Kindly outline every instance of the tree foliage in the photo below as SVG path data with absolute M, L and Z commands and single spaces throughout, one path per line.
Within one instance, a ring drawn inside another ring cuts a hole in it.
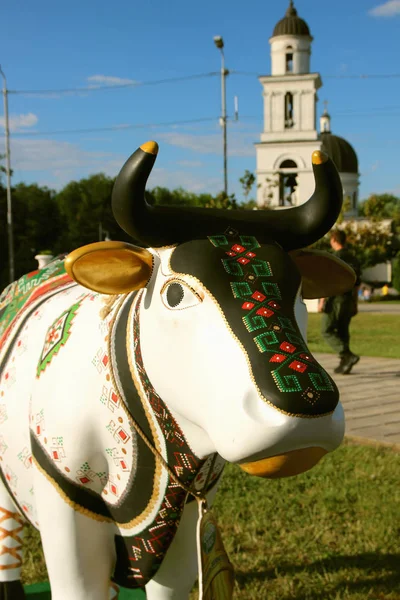
M 110 239 L 131 240 L 116 223 L 111 210 L 111 197 L 114 180 L 101 173 L 78 181 L 71 181 L 58 193 L 35 184 L 18 184 L 12 190 L 12 200 L 15 270 L 15 276 L 19 277 L 24 273 L 38 268 L 34 256 L 46 249 L 55 254 L 68 252 L 77 247 L 103 239 L 107 235 Z M 371 266 L 392 257 L 398 248 L 396 235 L 382 229 L 377 221 L 382 218 L 390 218 L 400 225 L 400 198 L 385 194 L 371 196 L 361 205 L 363 215 L 374 221 L 371 226 L 354 228 L 351 223 L 341 223 L 355 252 L 363 267 Z M 180 188 L 172 190 L 162 187 L 156 187 L 146 192 L 147 201 L 152 205 L 196 206 L 206 208 L 221 208 L 229 210 L 258 208 L 255 199 L 248 198 L 256 180 L 253 173 L 246 171 L 241 179 L 245 202 L 238 203 L 234 194 L 228 196 L 222 193 L 215 195 L 205 193 L 197 194 Z M 8 267 L 7 206 L 5 183 L 0 181 L 0 283 L 2 288 L 9 283 Z M 329 239 L 327 236 L 315 246 L 329 249 Z M 271 190 L 276 184 L 275 180 L 270 182 Z M 343 220 L 343 214 L 338 221 Z

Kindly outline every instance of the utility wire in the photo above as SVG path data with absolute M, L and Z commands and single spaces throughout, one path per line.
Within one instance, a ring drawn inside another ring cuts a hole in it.
M 89 128 L 65 130 L 41 131 L 14 132 L 12 137 L 19 136 L 31 136 L 48 135 L 69 134 L 90 133 L 94 132 L 117 131 L 122 131 L 130 129 L 140 129 L 158 127 L 164 127 L 213 121 L 217 122 L 219 117 L 207 117 L 203 118 L 169 122 L 152 123 L 142 124 L 125 124 L 93 128 Z
M 389 79 L 400 78 L 400 73 L 386 74 L 347 74 L 331 75 L 322 73 L 321 76 L 323 78 L 351 79 Z M 261 77 L 266 75 L 260 75 L 260 73 L 243 71 L 230 70 L 230 74 Z
M 141 87 L 153 85 L 158 85 L 168 83 L 178 83 L 178 82 L 217 76 L 221 76 L 219 71 L 211 72 L 186 76 L 139 82 L 132 82 L 123 84 L 90 86 L 86 87 L 59 89 L 25 90 L 8 90 L 8 94 L 27 94 L 31 95 L 40 94 L 60 94 L 83 93 L 115 89 L 126 89 L 136 87 Z
M 96 85 L 84 87 L 57 89 L 21 90 L 8 90 L 8 94 L 21 95 L 30 95 L 63 94 L 86 93 L 108 90 L 127 89 L 155 85 L 159 85 L 169 83 L 175 83 L 197 79 L 220 76 L 220 71 L 213 71 L 211 72 L 164 79 L 139 82 L 134 81 L 129 83 L 112 85 Z M 400 78 L 400 73 L 382 74 L 328 75 L 321 75 L 325 78 L 348 79 L 387 79 Z M 242 75 L 255 77 L 259 77 L 261 73 L 234 70 L 230 70 L 228 74 L 237 75 Z

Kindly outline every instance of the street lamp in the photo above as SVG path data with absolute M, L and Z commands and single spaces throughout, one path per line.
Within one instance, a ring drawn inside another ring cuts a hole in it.
M 7 221 L 8 241 L 9 263 L 9 269 L 10 283 L 14 281 L 14 259 L 13 236 L 12 208 L 11 193 L 11 179 L 10 156 L 9 131 L 8 99 L 8 94 L 6 77 L 0 65 L 0 74 L 3 79 L 3 87 L 5 130 L 5 149 L 6 165 L 7 187 Z
M 223 133 L 223 150 L 224 182 L 224 191 L 226 198 L 228 195 L 227 163 L 227 127 L 226 104 L 226 77 L 230 72 L 225 68 L 224 47 L 224 42 L 222 36 L 214 36 L 214 40 L 215 46 L 221 51 L 221 100 L 222 114 L 220 121 Z

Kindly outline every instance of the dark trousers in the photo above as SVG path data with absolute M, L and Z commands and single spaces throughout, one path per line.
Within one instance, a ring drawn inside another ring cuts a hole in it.
M 330 302 L 329 313 L 322 313 L 321 332 L 324 339 L 332 349 L 342 357 L 350 353 L 349 343 L 350 339 L 349 328 L 351 319 L 353 315 L 353 303 L 351 299 L 340 297 L 336 297 Z

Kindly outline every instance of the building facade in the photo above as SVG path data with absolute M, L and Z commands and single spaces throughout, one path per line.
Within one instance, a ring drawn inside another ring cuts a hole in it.
M 256 148 L 257 203 L 260 207 L 283 208 L 301 204 L 309 198 L 314 190 L 314 181 L 311 163 L 311 155 L 314 150 L 323 150 L 329 154 L 337 166 L 342 183 L 344 196 L 348 201 L 349 209 L 345 216 L 351 217 L 357 214 L 359 176 L 357 155 L 349 142 L 331 133 L 331 120 L 326 108 L 321 116 L 319 132 L 317 128 L 317 115 L 318 91 L 322 85 L 320 74 L 310 72 L 311 47 L 313 38 L 306 22 L 298 16 L 292 0 L 284 17 L 276 25 L 269 41 L 271 48 L 271 74 L 259 78 L 263 89 L 264 115 L 264 128 Z

